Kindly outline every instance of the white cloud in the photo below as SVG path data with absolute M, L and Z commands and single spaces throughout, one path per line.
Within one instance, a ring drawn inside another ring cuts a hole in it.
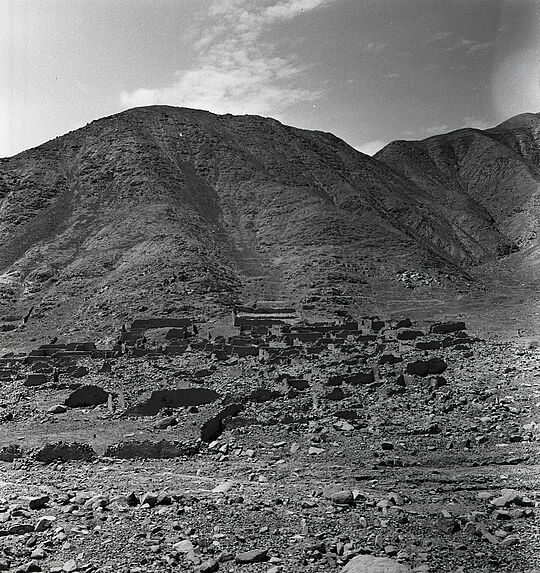
M 359 145 L 355 146 L 355 149 L 365 154 L 372 156 L 377 152 L 387 145 L 387 142 L 380 140 L 372 140 Z
M 275 0 L 269 5 L 258 0 L 212 0 L 205 14 L 205 21 L 200 23 L 199 38 L 192 44 L 197 54 L 197 62 L 193 67 L 177 71 L 171 85 L 152 88 L 140 88 L 130 92 L 124 91 L 119 95 L 122 105 L 128 107 L 157 104 L 166 104 L 205 109 L 217 113 L 275 114 L 298 102 L 316 100 L 321 94 L 318 89 L 299 87 L 300 76 L 305 71 L 294 56 L 280 57 L 276 55 L 276 46 L 262 41 L 262 36 L 268 27 L 278 22 L 289 20 L 307 12 L 341 1 L 337 0 Z

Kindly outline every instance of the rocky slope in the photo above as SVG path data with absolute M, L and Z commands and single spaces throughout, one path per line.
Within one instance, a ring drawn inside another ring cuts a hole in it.
M 133 109 L 98 121 L 0 163 L 0 316 L 23 314 L 35 306 L 32 321 L 66 333 L 69 328 L 103 332 L 138 314 L 212 315 L 220 312 L 236 299 L 292 299 L 316 310 L 383 307 L 387 296 L 410 297 L 433 297 L 433 288 L 446 292 L 461 288 L 473 267 L 497 262 L 518 249 L 526 250 L 529 263 L 538 257 L 539 115 L 525 114 L 486 131 L 467 129 L 417 142 L 393 142 L 373 158 L 360 153 L 331 134 L 291 128 L 267 117 L 220 115 L 189 109 L 159 106 Z

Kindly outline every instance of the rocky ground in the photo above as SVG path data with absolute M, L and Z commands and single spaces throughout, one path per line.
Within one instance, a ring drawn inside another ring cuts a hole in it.
M 538 345 L 533 339 L 489 340 L 461 331 L 447 335 L 429 334 L 429 327 L 410 327 L 417 337 L 401 340 L 379 333 L 377 340 L 331 348 L 321 355 L 265 363 L 252 356 L 223 360 L 196 350 L 179 356 L 141 357 L 122 356 L 107 360 L 111 372 L 103 371 L 103 359 L 84 358 L 79 364 L 89 371 L 79 379 L 67 372 L 36 386 L 24 385 L 35 368 L 22 362 L 1 387 L 0 464 L 0 571 L 202 571 L 423 572 L 532 571 L 540 568 L 538 441 Z M 93 406 L 75 400 L 88 385 L 105 389 Z M 180 392 L 162 408 L 154 409 L 151 391 Z M 234 415 L 218 416 L 232 406 Z

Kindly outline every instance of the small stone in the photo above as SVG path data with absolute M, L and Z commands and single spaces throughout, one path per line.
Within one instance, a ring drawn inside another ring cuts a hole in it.
M 144 494 L 141 500 L 141 505 L 145 504 L 152 508 L 156 506 L 158 497 L 156 494 L 149 492 L 145 494 Z
M 185 539 L 178 542 L 173 545 L 173 549 L 181 553 L 186 553 L 190 552 L 194 550 L 194 546 L 190 540 Z
M 213 488 L 212 491 L 214 493 L 225 493 L 231 490 L 234 485 L 232 481 L 228 481 L 220 484 Z
M 154 428 L 159 429 L 165 429 L 172 426 L 176 425 L 178 422 L 177 418 L 173 416 L 163 418 L 159 420 L 154 424 Z
M 521 494 L 517 491 L 512 489 L 504 489 L 499 497 L 492 499 L 490 503 L 494 506 L 499 508 L 506 507 L 514 503 L 519 503 L 522 498 Z
M 58 405 L 54 405 L 47 410 L 48 413 L 53 414 L 61 414 L 66 412 L 67 411 L 67 407 L 61 404 L 56 404 Z
M 337 505 L 350 505 L 354 503 L 354 497 L 352 491 L 348 490 L 341 490 L 343 491 L 338 491 L 331 494 L 330 498 L 333 503 Z
M 56 520 L 56 516 L 52 516 L 48 515 L 50 516 L 42 516 L 37 522 L 35 527 L 35 531 L 37 532 L 41 532 L 46 530 L 49 529 Z
M 89 507 L 96 508 L 100 507 L 105 508 L 109 502 L 109 498 L 103 495 L 96 495 L 91 497 L 84 502 L 84 507 Z
M 236 563 L 242 564 L 263 562 L 268 560 L 268 549 L 256 549 L 240 553 L 237 554 L 235 559 Z
M 355 429 L 353 425 L 348 422 L 344 420 L 340 420 L 342 421 L 335 422 L 333 425 L 335 429 L 347 432 L 349 431 L 353 431 Z
M 200 565 L 199 569 L 199 573 L 214 573 L 218 571 L 219 569 L 219 561 L 215 560 L 207 560 L 209 561 L 205 561 Z
M 50 499 L 48 495 L 44 495 L 40 496 L 34 497 L 30 499 L 28 504 L 30 509 L 35 510 L 41 509 L 42 508 L 47 504 Z
M 485 525 L 481 524 L 480 524 L 478 525 L 477 526 L 477 532 L 485 539 L 490 543 L 494 545 L 498 544 L 499 540 L 489 531 Z
M 519 537 L 516 535 L 510 535 L 503 539 L 500 543 L 500 545 L 504 547 L 509 547 L 516 544 L 520 541 Z
M 70 559 L 63 564 L 62 570 L 66 573 L 70 573 L 76 571 L 78 568 L 76 561 L 74 559 Z
M 172 505 L 173 501 L 173 500 L 172 496 L 164 492 L 161 492 L 157 497 L 157 502 L 156 500 L 157 505 L 162 505 L 160 506 L 167 505 Z
M 126 495 L 126 502 L 128 506 L 133 507 L 139 505 L 140 501 L 138 497 L 135 492 L 131 492 L 127 497 Z
M 319 455 L 325 452 L 326 451 L 322 448 L 314 447 L 315 446 L 310 446 L 308 450 L 308 455 Z
M 38 572 L 42 570 L 39 564 L 34 561 L 30 561 L 30 562 L 24 564 L 15 569 L 15 573 L 27 573 Z
M 8 534 L 11 535 L 23 535 L 27 533 L 30 533 L 34 531 L 34 526 L 30 524 L 19 524 L 11 526 L 8 530 Z
M 360 555 L 355 557 L 342 569 L 341 573 L 410 573 L 411 571 L 410 567 L 406 565 L 385 557 L 376 557 L 369 555 Z
M 30 555 L 31 559 L 43 559 L 47 556 L 43 548 L 39 547 L 39 548 L 34 549 Z

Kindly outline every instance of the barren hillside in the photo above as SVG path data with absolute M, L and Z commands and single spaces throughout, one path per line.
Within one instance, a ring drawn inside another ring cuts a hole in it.
M 70 328 L 103 333 L 142 313 L 211 316 L 225 312 L 234 300 L 285 298 L 314 311 L 383 308 L 387 299 L 434 298 L 434 291 L 454 294 L 465 286 L 475 268 L 497 264 L 516 250 L 526 251 L 529 264 L 538 254 L 539 115 L 518 116 L 491 130 L 463 130 L 417 142 L 393 142 L 373 158 L 358 152 L 331 134 L 291 128 L 267 117 L 223 115 L 182 108 L 159 106 L 134 109 L 96 121 L 85 127 L 13 157 L 0 160 L 0 315 L 22 315 L 34 306 L 32 320 L 50 331 Z M 509 266 L 522 264 L 524 258 L 511 254 Z

